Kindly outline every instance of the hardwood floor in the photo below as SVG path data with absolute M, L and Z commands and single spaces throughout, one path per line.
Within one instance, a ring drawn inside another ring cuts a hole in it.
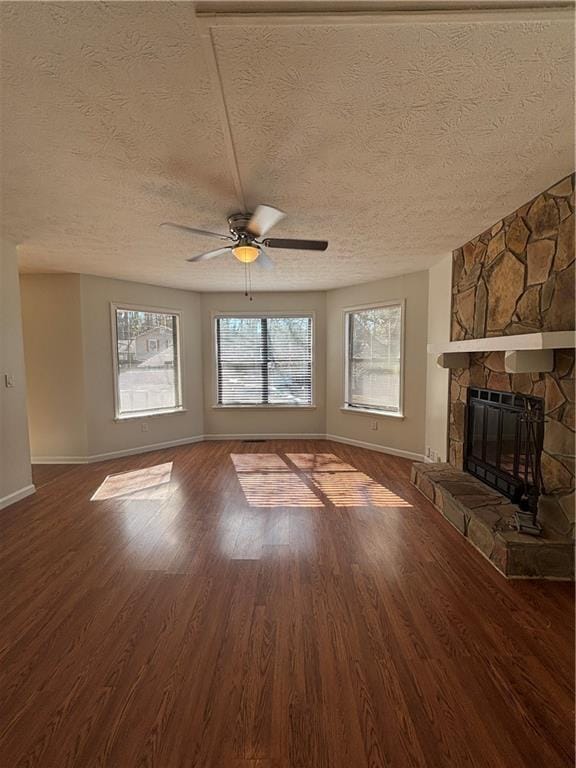
M 33 482 L 37 490 L 38 489 L 56 479 L 60 479 L 61 477 L 74 469 L 74 465 L 56 464 L 38 464 L 32 466 L 32 472 Z
M 567 583 L 505 581 L 409 484 L 410 461 L 323 441 L 270 441 L 263 443 L 204 443 L 46 474 L 37 494 L 0 513 L 2 619 L 0 625 L 0 762 L 2 766 L 206 768 L 350 768 L 407 767 L 566 768 L 573 760 L 573 587 Z M 350 465 L 299 456 L 330 452 Z M 150 471 L 105 480 L 107 475 L 154 468 Z

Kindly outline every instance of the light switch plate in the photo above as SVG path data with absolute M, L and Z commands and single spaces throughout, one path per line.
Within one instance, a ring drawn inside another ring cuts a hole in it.
M 5 374 L 5 386 L 6 388 L 10 388 L 15 386 L 14 378 L 13 375 L 9 374 Z

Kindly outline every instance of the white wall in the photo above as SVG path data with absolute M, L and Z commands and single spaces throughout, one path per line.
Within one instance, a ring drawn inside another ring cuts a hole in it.
M 203 435 L 202 397 L 203 393 L 201 343 L 200 297 L 197 293 L 118 280 L 82 275 L 80 281 L 81 297 L 84 374 L 86 393 L 86 417 L 89 457 L 177 441 L 183 441 Z M 115 421 L 113 353 L 110 303 L 130 304 L 179 311 L 181 315 L 181 357 L 184 412 Z M 145 433 L 142 429 L 143 423 L 149 428 Z
M 20 281 L 26 369 L 28 394 L 27 399 L 31 452 L 34 460 L 56 456 L 67 457 L 84 456 L 88 453 L 80 294 L 80 276 L 71 274 L 23 274 Z
M 327 389 L 327 410 L 326 431 L 328 435 L 338 436 L 361 443 L 369 443 L 392 452 L 417 458 L 424 454 L 425 399 L 428 272 L 418 272 L 411 274 L 328 292 L 327 297 Z M 405 300 L 404 375 L 404 419 L 390 416 L 343 412 L 344 399 L 344 309 L 375 303 L 395 300 Z M 370 428 L 375 421 L 379 428 L 375 431 Z
M 324 435 L 325 429 L 326 356 L 325 349 L 326 326 L 325 322 L 326 294 L 322 292 L 255 293 L 252 303 L 241 293 L 224 293 L 202 294 L 202 325 L 204 380 L 204 426 L 206 435 L 302 435 Z M 213 322 L 214 314 L 219 312 L 262 313 L 284 311 L 291 312 L 314 313 L 314 369 L 315 403 L 313 409 L 287 408 L 260 409 L 256 408 L 215 408 L 215 379 Z
M 0 509 L 33 492 L 31 472 L 26 403 L 26 387 L 19 284 L 16 248 L 14 244 L 2 240 L 0 244 L 0 374 L 2 378 L 0 382 Z M 6 374 L 12 378 L 13 386 L 7 388 L 5 378 Z
M 449 382 L 449 370 L 438 368 L 435 355 L 429 355 L 427 363 L 426 409 L 425 434 L 426 456 L 434 460 L 447 461 L 447 454 Z M 428 305 L 428 343 L 434 343 L 450 341 L 452 256 L 450 253 L 429 270 Z

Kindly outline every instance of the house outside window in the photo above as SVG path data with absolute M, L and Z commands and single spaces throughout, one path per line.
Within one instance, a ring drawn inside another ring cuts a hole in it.
M 179 313 L 175 312 L 129 306 L 112 305 L 112 322 L 114 353 L 116 418 L 125 418 L 133 416 L 158 414 L 182 409 L 180 350 L 180 322 Z
M 347 310 L 345 314 L 346 330 L 345 409 L 374 412 L 392 415 L 402 415 L 403 370 L 403 302 L 395 302 L 379 305 Z

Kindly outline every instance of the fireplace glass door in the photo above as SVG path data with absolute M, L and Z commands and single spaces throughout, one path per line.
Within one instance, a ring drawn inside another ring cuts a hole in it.
M 538 398 L 470 387 L 468 394 L 466 433 L 465 469 L 516 502 L 534 486 L 539 457 L 542 446 L 542 429 L 541 418 L 543 402 Z

